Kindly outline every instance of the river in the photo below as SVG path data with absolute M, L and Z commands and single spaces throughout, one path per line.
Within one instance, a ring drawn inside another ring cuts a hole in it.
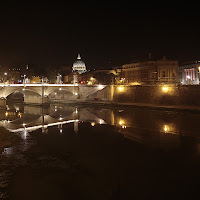
M 187 111 L 166 111 L 143 108 L 133 108 L 93 106 L 73 106 L 61 104 L 52 104 L 48 107 L 30 106 L 17 103 L 7 105 L 7 110 L 0 110 L 0 126 L 7 130 L 9 134 L 14 134 L 20 138 L 20 142 L 4 149 L 0 156 L 0 199 L 30 199 L 98 199 L 164 199 L 192 199 L 193 195 L 198 194 L 198 185 L 200 177 L 200 128 L 199 124 L 200 114 Z

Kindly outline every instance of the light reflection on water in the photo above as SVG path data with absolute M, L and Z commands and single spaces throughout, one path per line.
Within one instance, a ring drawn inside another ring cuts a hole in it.
M 29 132 L 41 129 L 43 133 L 48 133 L 48 128 L 52 126 L 58 126 L 61 135 L 63 131 L 62 126 L 68 123 L 74 123 L 74 132 L 78 133 L 80 122 L 89 122 L 93 127 L 98 124 L 103 125 L 107 124 L 117 127 L 119 132 L 124 134 L 125 137 L 140 142 L 144 142 L 146 135 L 151 136 L 153 141 L 155 137 L 166 138 L 166 135 L 189 136 L 193 136 L 198 137 L 199 128 L 198 124 L 199 114 L 186 113 L 180 113 L 169 111 L 161 111 L 137 109 L 109 109 L 93 107 L 76 107 L 60 105 L 51 105 L 47 108 L 32 106 L 23 106 L 21 103 L 16 105 L 9 105 L 7 111 L 0 111 L 0 125 L 11 132 L 20 133 L 21 136 L 25 141 Z M 151 141 L 148 137 L 148 141 L 151 142 Z M 169 136 L 174 138 L 176 136 Z
M 145 145 L 149 147 L 166 149 L 181 148 L 182 138 L 193 137 L 196 141 L 195 152 L 200 153 L 199 134 L 200 129 L 199 124 L 199 120 L 200 114 L 195 114 L 183 112 L 161 111 L 155 110 L 133 109 L 123 109 L 113 108 L 113 109 L 98 107 L 88 107 L 78 106 L 74 107 L 65 105 L 50 105 L 50 107 L 45 108 L 34 106 L 27 106 L 20 104 L 15 105 L 9 105 L 7 110 L 0 110 L 0 125 L 14 134 L 17 134 L 24 140 L 18 145 L 4 149 L 2 155 L 6 157 L 14 157 L 14 162 L 4 164 L 5 168 L 0 173 L 0 183 L 7 179 L 8 172 L 4 173 L 9 167 L 11 171 L 19 166 L 25 165 L 27 161 L 24 157 L 23 151 L 24 153 L 32 146 L 37 145 L 31 135 L 34 132 L 47 136 L 53 133 L 62 136 L 68 132 L 68 126 L 70 125 L 76 135 L 81 133 L 81 129 L 85 123 L 90 127 L 90 132 L 94 131 L 103 126 L 107 128 L 114 127 L 116 133 L 129 141 L 136 143 Z M 60 167 L 69 166 L 61 159 L 56 158 L 51 155 L 45 155 L 34 162 L 36 166 L 40 166 L 39 162 L 43 162 L 45 160 L 47 166 L 58 167 L 58 162 Z M 51 128 L 55 128 L 53 132 Z M 109 131 L 112 129 L 104 129 Z

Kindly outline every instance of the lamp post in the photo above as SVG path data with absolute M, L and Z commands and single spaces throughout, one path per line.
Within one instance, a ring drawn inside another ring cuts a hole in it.
M 44 102 L 44 98 L 43 100 L 44 96 L 44 84 L 43 86 L 44 82 L 44 78 L 42 76 L 42 105 Z
M 200 65 L 198 68 L 198 73 L 199 83 L 200 85 Z
M 24 84 L 25 86 L 25 79 L 26 75 L 24 73 L 23 78 Z
M 4 84 L 6 80 L 7 82 L 7 72 L 5 72 L 4 75 L 5 75 L 4 82 Z

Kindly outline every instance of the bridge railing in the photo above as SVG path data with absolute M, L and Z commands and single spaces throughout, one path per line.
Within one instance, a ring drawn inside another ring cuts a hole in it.
M 51 84 L 45 83 L 41 84 L 43 83 L 39 84 L 8 84 L 0 83 L 0 87 L 4 87 L 8 86 L 15 87 L 25 87 L 29 86 L 30 87 L 34 86 L 34 87 L 49 86 L 60 87 L 63 86 L 61 87 L 66 86 L 78 86 L 78 84 Z

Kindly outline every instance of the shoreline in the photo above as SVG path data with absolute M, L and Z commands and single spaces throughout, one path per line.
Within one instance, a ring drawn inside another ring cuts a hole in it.
M 155 110 L 175 111 L 184 111 L 195 112 L 199 113 L 200 111 L 200 106 L 179 105 L 165 105 L 157 104 L 143 103 L 139 103 L 121 102 L 114 102 L 96 101 L 78 101 L 74 102 L 50 102 L 53 104 L 59 103 L 57 104 L 74 105 L 92 106 L 90 105 L 101 106 L 118 107 L 123 108 L 121 107 L 130 108 L 144 108 Z
M 43 104 L 33 104 L 31 103 L 29 104 L 22 102 L 21 103 L 28 106 L 37 106 L 47 108 L 52 104 L 59 104 L 77 106 L 102 106 L 112 108 L 135 108 L 148 109 L 155 110 L 174 111 L 183 111 L 199 113 L 200 111 L 200 106 L 182 105 L 170 105 L 160 104 L 142 103 L 123 102 L 99 101 L 75 101 L 71 102 L 57 101 L 51 101 L 51 102 L 41 105 Z M 6 106 L 4 107 L 0 107 L 0 110 L 6 110 Z

